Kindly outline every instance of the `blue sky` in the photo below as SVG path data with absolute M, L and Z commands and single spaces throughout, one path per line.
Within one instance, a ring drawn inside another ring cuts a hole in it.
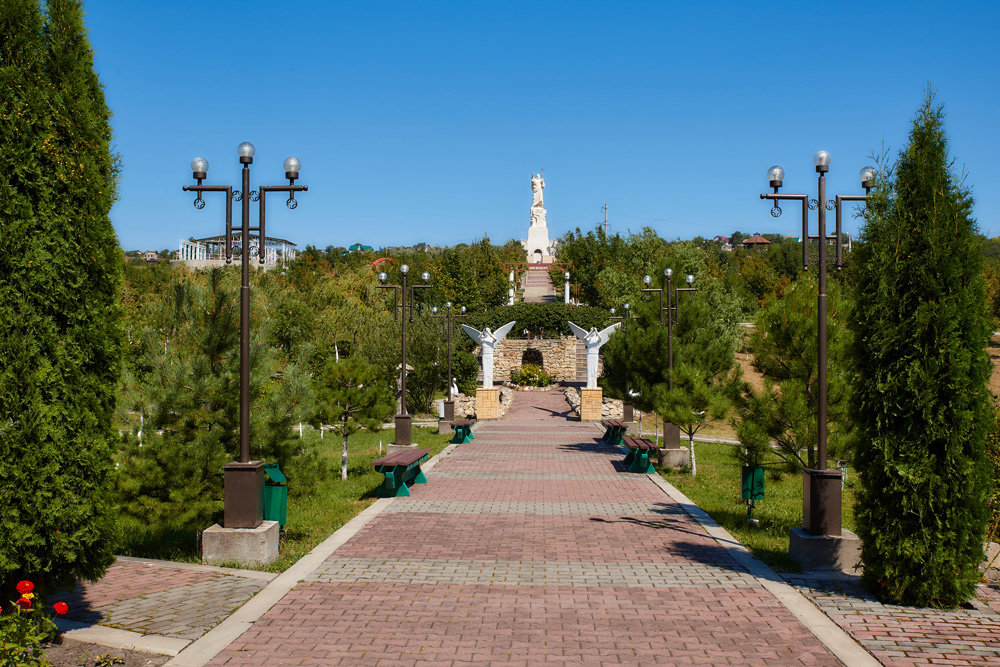
M 376 246 L 428 242 L 439 246 L 474 241 L 487 234 L 496 241 L 527 236 L 531 172 L 544 169 L 550 235 L 595 227 L 609 206 L 609 231 L 625 233 L 649 225 L 668 239 L 745 232 L 797 234 L 794 211 L 774 220 L 758 195 L 766 189 L 765 170 L 775 162 L 786 169 L 786 192 L 816 191 L 812 154 L 822 148 L 833 154 L 827 193 L 861 193 L 856 174 L 872 153 L 901 148 L 928 82 L 944 103 L 953 156 L 973 187 L 981 232 L 1000 236 L 1000 191 L 997 176 L 1000 61 L 995 52 L 1000 3 L 612 2 L 178 2 L 156 3 L 94 0 L 84 3 L 98 71 L 106 88 L 123 169 L 120 198 L 111 215 L 125 249 L 176 248 L 178 239 L 211 235 L 222 229 L 223 203 L 215 196 L 198 212 L 180 186 L 190 183 L 189 161 L 197 154 L 210 160 L 209 184 L 239 184 L 236 144 L 247 139 L 255 143 L 254 185 L 281 184 L 283 158 L 293 153 L 303 161 L 300 183 L 310 186 L 293 213 L 276 201 L 268 209 L 268 234 L 322 247 L 360 242 Z

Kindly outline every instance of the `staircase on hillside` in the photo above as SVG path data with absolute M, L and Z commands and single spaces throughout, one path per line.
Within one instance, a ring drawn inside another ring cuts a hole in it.
M 523 293 L 524 301 L 533 303 L 554 302 L 558 301 L 559 297 L 550 279 L 548 272 L 543 270 L 528 270 L 524 276 L 523 289 Z

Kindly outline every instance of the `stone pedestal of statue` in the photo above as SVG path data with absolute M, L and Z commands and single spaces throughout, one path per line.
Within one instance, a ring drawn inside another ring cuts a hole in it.
M 498 419 L 500 407 L 499 392 L 499 388 L 477 388 L 476 393 L 476 420 L 493 419 Z
M 581 390 L 580 417 L 581 421 L 602 421 L 603 391 L 602 387 L 590 388 L 583 387 Z

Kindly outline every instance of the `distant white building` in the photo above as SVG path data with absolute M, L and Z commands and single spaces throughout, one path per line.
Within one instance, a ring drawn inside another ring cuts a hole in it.
M 216 236 L 192 240 L 180 239 L 175 261 L 192 268 L 207 268 L 212 266 L 225 265 L 225 250 L 226 238 L 224 234 Z M 263 266 L 265 270 L 276 267 L 279 262 L 286 262 L 294 260 L 297 254 L 297 244 L 287 240 L 271 237 L 265 237 L 265 261 Z M 248 237 L 248 242 L 251 264 L 259 266 L 258 251 L 260 242 L 259 235 L 251 233 Z M 241 233 L 235 231 L 232 235 L 233 253 L 233 261 L 238 263 L 243 243 Z
M 144 260 L 148 263 L 154 263 L 159 261 L 159 256 L 157 252 L 153 250 L 147 250 L 142 255 Z

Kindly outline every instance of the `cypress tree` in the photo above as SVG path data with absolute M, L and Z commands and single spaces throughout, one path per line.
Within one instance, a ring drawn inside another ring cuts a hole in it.
M 122 336 L 119 297 L 123 259 L 108 215 L 116 194 L 118 162 L 111 149 L 110 115 L 96 74 L 79 1 L 48 0 L 44 13 L 36 0 L 7 0 L 0 5 L 0 243 L 0 449 L 0 570 L 7 584 L 20 577 L 41 579 L 46 586 L 100 575 L 113 559 L 107 494 L 115 392 L 119 378 Z
M 981 258 L 971 192 L 954 173 L 943 125 L 944 113 L 929 93 L 914 119 L 907 147 L 899 154 L 894 170 L 880 178 L 866 209 L 866 223 L 855 258 L 855 357 L 859 376 L 855 392 L 854 410 L 858 427 L 857 465 L 863 487 L 857 498 L 856 515 L 863 546 L 864 584 L 881 599 L 893 603 L 953 607 L 970 597 L 980 576 L 977 566 L 982 558 L 986 520 L 987 463 L 984 443 L 991 416 L 987 385 L 990 367 L 986 349 L 989 333 Z

